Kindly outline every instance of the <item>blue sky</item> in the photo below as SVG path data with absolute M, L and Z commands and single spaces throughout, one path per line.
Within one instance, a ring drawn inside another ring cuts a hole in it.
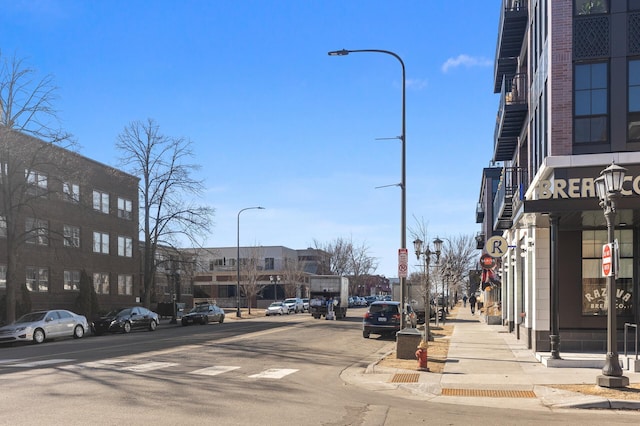
M 369 254 L 378 260 L 377 273 L 397 277 L 397 251 L 400 246 L 400 189 L 394 185 L 401 181 L 401 143 L 395 138 L 401 134 L 401 67 L 393 56 L 371 53 L 355 53 L 345 57 L 328 57 L 327 51 L 346 49 L 378 49 L 394 51 L 405 61 L 406 73 L 407 226 L 415 229 L 419 220 L 427 224 L 430 237 L 474 234 L 481 228 L 474 222 L 482 169 L 490 164 L 499 96 L 491 91 L 500 1 L 372 0 L 218 0 L 144 1 L 0 0 L 0 47 L 3 55 L 21 57 L 42 76 L 52 74 L 59 88 L 56 106 L 64 128 L 73 134 L 81 146 L 80 153 L 108 165 L 119 167 L 115 141 L 126 125 L 135 120 L 155 119 L 164 135 L 190 138 L 201 169 L 196 175 L 205 181 L 206 192 L 200 201 L 215 208 L 215 226 L 205 242 L 209 246 L 236 246 L 238 210 L 259 204 L 267 209 L 242 212 L 240 222 L 240 245 L 281 245 L 299 249 L 341 238 L 369 247 Z M 412 234 L 407 231 L 407 245 L 412 253 Z M 419 268 L 411 255 L 410 267 Z

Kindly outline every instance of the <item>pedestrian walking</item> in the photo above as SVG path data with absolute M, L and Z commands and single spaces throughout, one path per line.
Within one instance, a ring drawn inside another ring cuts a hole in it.
M 469 298 L 469 302 L 472 315 L 476 314 L 475 313 L 476 303 L 477 301 L 475 295 L 472 294 Z
M 463 297 L 463 307 L 466 307 L 467 300 L 467 296 L 465 294 Z

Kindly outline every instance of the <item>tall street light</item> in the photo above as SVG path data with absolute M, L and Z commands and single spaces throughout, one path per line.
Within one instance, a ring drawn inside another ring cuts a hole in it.
M 280 282 L 281 278 L 279 275 L 273 276 L 275 275 L 271 275 L 270 278 L 271 283 L 273 284 L 274 298 L 274 302 L 278 301 L 277 300 L 277 284 Z
M 613 164 L 601 171 L 600 176 L 594 180 L 596 190 L 606 221 L 607 226 L 608 246 L 611 262 L 607 277 L 607 351 L 605 364 L 602 370 L 602 375 L 597 376 L 597 385 L 611 388 L 626 387 L 629 383 L 629 378 L 624 376 L 619 361 L 617 346 L 616 277 L 618 266 L 617 245 L 614 241 L 614 231 L 616 211 L 616 201 L 620 194 L 627 169 Z M 603 264 L 603 274 L 606 272 Z M 606 245 L 603 249 L 603 258 L 605 250 Z
M 243 211 L 247 210 L 256 209 L 263 209 L 265 207 L 257 206 L 253 207 L 244 208 L 239 211 L 237 215 L 237 257 L 236 261 L 237 267 L 237 277 L 236 300 L 237 304 L 236 317 L 241 318 L 240 303 L 240 215 Z
M 430 315 L 430 270 L 429 268 L 431 260 L 431 256 L 434 255 L 436 259 L 436 265 L 439 260 L 443 241 L 438 238 L 433 240 L 435 252 L 430 251 L 429 243 L 426 247 L 424 251 L 422 249 L 423 241 L 418 238 L 413 242 L 416 256 L 418 260 L 423 257 L 424 274 L 426 281 L 423 298 L 425 310 L 425 320 L 423 340 L 425 342 L 433 340 L 429 331 Z M 436 316 L 439 314 L 436 310 Z
M 393 52 L 387 50 L 371 49 L 349 50 L 344 49 L 342 50 L 328 52 L 328 56 L 345 56 L 351 53 L 380 53 L 390 55 L 398 60 L 402 69 L 402 124 L 401 135 L 398 137 L 401 141 L 402 146 L 401 161 L 401 181 L 400 185 L 401 191 L 401 236 L 400 247 L 404 252 L 406 249 L 406 80 L 405 65 L 400 56 Z M 407 270 L 400 273 L 400 299 L 404 303 L 406 290 L 406 278 Z M 406 318 L 401 315 L 401 329 L 406 328 Z

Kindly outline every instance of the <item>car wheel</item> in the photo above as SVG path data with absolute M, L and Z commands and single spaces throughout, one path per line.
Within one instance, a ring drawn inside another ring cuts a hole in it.
M 219 322 L 221 325 L 224 321 L 225 317 L 223 314 L 222 316 L 220 316 Z
M 43 329 L 38 328 L 38 329 L 35 330 L 33 334 L 33 342 L 37 344 L 44 342 L 45 338 L 45 334 Z
M 84 335 L 84 328 L 80 325 L 76 325 L 76 326 L 74 329 L 73 337 L 77 339 L 80 338 L 82 338 Z
M 151 320 L 149 327 L 150 332 L 151 331 L 155 331 L 157 327 L 157 324 L 155 320 Z
M 201 321 L 201 325 L 204 325 L 208 323 L 209 321 L 208 316 L 204 316 L 202 320 Z
M 130 333 L 131 331 L 131 323 L 127 321 L 127 322 L 124 323 L 123 328 L 123 333 Z
M 363 331 L 363 337 L 365 338 L 369 338 L 370 336 L 370 332 L 368 331 Z

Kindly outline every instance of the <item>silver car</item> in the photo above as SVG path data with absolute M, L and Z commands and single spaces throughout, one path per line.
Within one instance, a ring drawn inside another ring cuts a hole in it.
M 43 342 L 47 339 L 51 339 L 61 337 L 68 337 L 81 338 L 89 329 L 89 325 L 86 317 L 66 310 L 50 310 L 48 311 L 38 311 L 26 314 L 22 316 L 13 323 L 0 328 L 0 343 L 27 341 L 38 344 Z

